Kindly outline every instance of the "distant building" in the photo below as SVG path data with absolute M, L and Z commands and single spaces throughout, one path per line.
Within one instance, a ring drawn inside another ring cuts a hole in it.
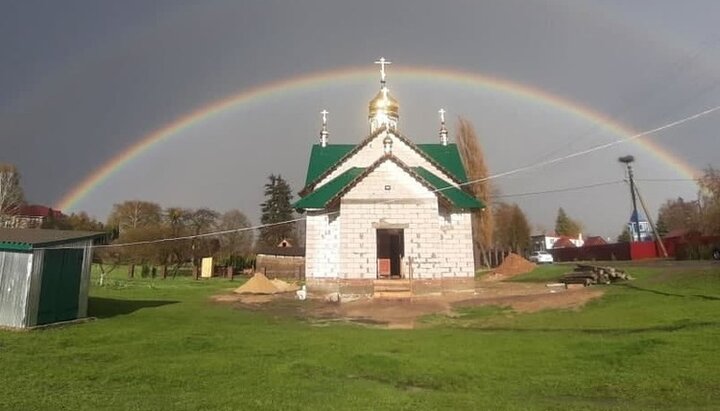
M 533 251 L 547 251 L 554 248 L 575 247 L 582 247 L 585 242 L 582 233 L 579 234 L 577 238 L 559 235 L 555 233 L 543 234 L 531 236 Z
M 631 239 L 633 242 L 644 241 L 653 241 L 654 239 L 653 233 L 649 223 L 647 219 L 643 214 L 639 214 L 637 219 L 639 226 L 639 238 L 635 223 L 636 219 L 636 212 L 634 211 L 631 215 L 630 220 L 627 225 L 628 231 L 629 229 Z
M 41 205 L 22 205 L 17 211 L 5 224 L 5 228 L 40 228 L 44 222 L 50 219 L 61 219 L 65 215 L 59 210 L 55 210 L 49 207 Z
M 585 241 L 583 246 L 591 246 L 604 245 L 609 243 L 603 238 L 604 237 L 599 236 L 589 236 Z

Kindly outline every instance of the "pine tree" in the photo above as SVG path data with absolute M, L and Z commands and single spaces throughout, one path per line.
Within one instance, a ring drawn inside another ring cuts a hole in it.
M 264 193 L 266 201 L 261 204 L 261 209 L 262 213 L 261 220 L 261 224 L 274 224 L 288 221 L 293 219 L 294 215 L 294 211 L 291 204 L 291 200 L 293 196 L 291 189 L 287 182 L 279 175 L 269 175 L 269 182 L 265 184 L 265 189 Z M 260 245 L 271 247 L 277 246 L 283 239 L 288 239 L 295 245 L 295 224 L 293 223 L 275 225 L 261 229 L 259 239 Z
M 555 232 L 559 235 L 566 236 L 574 238 L 580 234 L 582 229 L 581 224 L 577 222 L 569 217 L 567 215 L 562 207 L 559 207 L 558 214 L 556 219 Z

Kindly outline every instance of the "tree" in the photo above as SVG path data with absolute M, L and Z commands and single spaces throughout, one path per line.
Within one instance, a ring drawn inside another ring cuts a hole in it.
M 627 224 L 623 229 L 621 233 L 617 238 L 617 242 L 620 243 L 627 243 L 631 241 L 631 236 Z
M 25 203 L 24 194 L 20 182 L 20 175 L 15 166 L 10 164 L 4 164 L 0 163 L 0 227 L 4 227 L 8 225 L 13 215 L 17 214 L 18 210 Z
M 162 217 L 161 208 L 158 204 L 151 202 L 133 200 L 124 202 L 119 204 L 115 204 L 111 213 L 108 219 L 108 226 L 117 227 L 121 233 L 126 230 L 131 229 L 135 229 L 144 226 L 160 224 Z
M 473 211 L 472 216 L 473 243 L 476 253 L 480 258 L 481 264 L 489 266 L 489 250 L 493 245 L 494 224 L 493 213 L 489 211 L 491 207 L 491 194 L 492 188 L 490 182 L 487 178 L 489 174 L 485 161 L 484 154 L 472 124 L 466 119 L 461 117 L 458 122 L 457 143 L 458 149 L 469 180 L 474 182 L 464 187 L 474 196 L 485 204 L 486 209 Z
M 213 230 L 219 217 L 219 213 L 213 210 L 206 208 L 201 208 L 191 212 L 188 220 L 192 235 L 196 236 Z M 199 255 L 207 256 L 213 254 L 218 249 L 218 243 L 215 239 L 201 238 L 193 238 L 191 241 L 191 260 L 193 267 L 197 266 L 198 258 Z
M 276 224 L 269 227 L 265 227 L 260 230 L 259 243 L 264 246 L 275 247 L 284 239 L 291 239 L 294 243 L 295 223 L 277 224 L 288 221 L 292 220 L 294 216 L 294 211 L 291 204 L 292 194 L 290 187 L 282 176 L 273 174 L 268 177 L 270 181 L 265 184 L 265 189 L 264 193 L 266 201 L 261 204 L 261 209 L 262 213 L 261 220 L 261 224 Z
M 716 235 L 720 234 L 720 171 L 712 167 L 709 167 L 704 170 L 704 175 L 697 181 L 701 189 L 701 200 L 700 198 L 701 212 L 702 230 L 705 234 Z
M 679 197 L 675 200 L 669 200 L 661 206 L 658 212 L 657 226 L 658 234 L 662 236 L 673 230 L 678 229 L 699 230 L 701 225 L 700 204 L 696 201 L 690 201 L 686 202 L 683 198 Z
M 229 259 L 234 256 L 246 256 L 252 252 L 253 232 L 250 230 L 241 231 L 224 234 L 219 237 L 220 243 L 220 248 L 219 252 L 223 258 Z M 247 217 L 238 209 L 226 211 L 220 218 L 217 227 L 219 231 L 224 231 L 250 227 L 250 223 Z
M 529 249 L 530 243 L 530 226 L 524 213 L 517 204 L 497 203 L 495 209 L 495 240 L 498 247 L 506 249 L 510 249 L 517 253 L 521 253 L 525 250 Z
M 566 236 L 574 238 L 578 237 L 582 231 L 582 227 L 580 223 L 568 217 L 563 208 L 561 206 L 558 210 L 558 214 L 556 220 L 555 228 L 555 232 L 559 235 Z

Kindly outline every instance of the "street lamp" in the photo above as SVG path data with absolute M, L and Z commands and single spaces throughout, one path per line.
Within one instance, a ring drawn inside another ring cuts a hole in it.
M 637 237 L 637 241 L 641 241 L 640 229 L 639 224 L 639 218 L 637 210 L 636 201 L 636 194 L 633 177 L 633 172 L 632 168 L 631 163 L 634 162 L 634 158 L 631 154 L 618 158 L 618 161 L 626 165 L 630 184 L 631 196 L 632 203 L 633 207 L 632 223 L 634 223 L 634 227 Z M 635 238 L 631 232 L 631 236 L 634 241 L 634 237 Z

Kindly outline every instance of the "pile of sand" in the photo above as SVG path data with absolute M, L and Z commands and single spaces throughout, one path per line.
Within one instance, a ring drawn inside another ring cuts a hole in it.
M 293 292 L 299 290 L 300 288 L 297 284 L 285 282 L 285 281 L 278 279 L 274 279 L 270 281 L 272 282 L 272 284 L 281 292 Z
M 510 253 L 503 261 L 501 265 L 497 267 L 494 271 L 497 274 L 507 277 L 523 274 L 532 271 L 536 266 L 536 264 L 531 262 L 520 256 L 514 253 Z
M 263 273 L 255 273 L 251 279 L 241 286 L 234 290 L 235 293 L 242 294 L 273 294 L 289 292 L 299 290 L 298 286 L 286 282 L 278 279 L 269 280 Z

